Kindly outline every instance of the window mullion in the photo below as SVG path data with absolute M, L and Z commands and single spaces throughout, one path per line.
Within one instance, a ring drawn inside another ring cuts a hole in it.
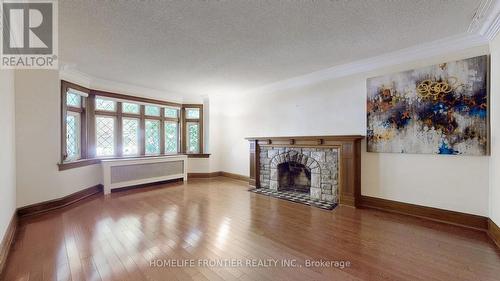
M 166 154 L 165 151 L 165 118 L 164 120 L 165 114 L 163 113 L 165 113 L 163 108 L 161 108 L 160 111 L 160 118 L 161 116 L 160 123 L 160 154 L 162 155 Z
M 140 155 L 143 156 L 145 155 L 145 144 L 146 146 L 145 139 L 145 107 L 144 105 L 140 105 L 140 139 L 139 143 L 140 147 Z
M 203 146 L 204 146 L 203 141 L 204 137 L 203 126 L 203 107 L 202 107 L 200 108 L 199 109 L 199 124 L 198 122 L 199 130 L 199 136 L 198 134 L 199 140 L 199 146 L 198 153 L 204 153 Z
M 85 160 L 88 156 L 87 149 L 88 138 L 87 129 L 87 123 L 88 125 L 87 118 L 87 108 L 86 99 L 82 95 L 81 100 L 82 111 L 80 115 L 80 128 L 80 139 L 81 137 L 80 146 L 80 158 Z
M 95 122 L 95 96 L 94 94 L 90 94 L 87 100 L 87 130 L 88 134 L 87 141 L 88 139 L 87 148 L 87 157 L 90 158 L 95 158 L 96 154 L 96 144 L 95 139 L 96 141 Z
M 117 102 L 117 106 L 116 129 L 116 146 L 115 148 L 117 157 L 122 157 L 123 155 L 123 129 L 122 118 L 123 120 L 122 111 L 122 102 Z
M 67 156 L 67 142 L 66 138 L 67 134 L 67 127 L 66 129 L 67 123 L 67 99 L 66 95 L 68 88 L 65 84 L 65 83 L 62 84 L 61 101 L 61 117 L 62 121 L 61 126 L 61 163 L 62 163 L 66 160 Z

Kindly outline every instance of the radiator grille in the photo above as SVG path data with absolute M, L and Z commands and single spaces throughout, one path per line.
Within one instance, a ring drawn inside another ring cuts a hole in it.
M 150 163 L 119 166 L 111 167 L 111 183 L 116 183 L 139 180 L 153 178 L 182 174 L 184 169 L 183 161 L 172 161 L 170 162 Z

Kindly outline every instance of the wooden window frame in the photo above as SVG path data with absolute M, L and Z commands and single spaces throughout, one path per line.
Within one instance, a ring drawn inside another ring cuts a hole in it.
M 183 140 L 181 143 L 181 150 L 186 154 L 194 154 L 192 155 L 200 154 L 204 154 L 204 149 L 203 151 L 204 146 L 203 119 L 203 105 L 199 104 L 184 104 L 182 107 L 181 117 L 182 121 L 182 136 Z M 199 144 L 198 153 L 187 153 L 187 122 L 194 122 L 199 124 L 199 138 L 200 136 Z M 199 109 L 199 119 L 186 118 L 186 109 L 190 108 L 195 108 Z
M 173 153 L 168 153 L 164 150 L 166 150 L 165 143 L 166 142 L 165 135 L 165 124 L 168 122 L 172 122 L 177 124 L 177 153 L 182 153 L 183 152 L 182 147 L 182 141 L 183 139 L 181 135 L 181 125 L 182 117 L 181 119 L 182 111 L 182 107 L 175 107 L 177 111 L 177 116 L 176 118 L 170 117 L 166 117 L 165 113 L 165 109 L 168 108 L 174 108 L 174 107 L 168 106 L 167 107 L 163 107 L 161 110 L 161 116 L 162 120 L 161 125 L 161 139 L 162 151 L 164 155 L 176 155 Z
M 135 158 L 165 156 L 172 155 L 187 154 L 189 158 L 208 158 L 209 154 L 203 153 L 204 144 L 203 123 L 203 104 L 183 104 L 160 100 L 139 97 L 90 89 L 67 81 L 61 80 L 61 160 L 59 164 L 59 170 L 65 170 L 99 163 L 103 159 Z M 96 143 L 95 121 L 96 116 L 111 116 L 115 118 L 115 155 L 110 157 L 106 156 L 96 157 Z M 73 161 L 65 161 L 66 149 L 66 118 L 68 110 L 81 113 L 81 142 L 80 146 L 81 154 L 81 159 Z M 123 118 L 134 118 L 139 119 L 139 155 L 123 155 L 123 133 L 122 122 Z M 145 155 L 145 119 L 160 120 L 160 154 L 150 155 Z M 187 122 L 198 122 L 200 132 L 199 153 L 186 153 L 186 126 Z M 165 153 L 165 122 L 176 122 L 178 127 L 178 154 Z M 82 97 L 82 108 L 77 108 L 66 106 L 66 94 L 69 88 L 80 91 L 88 95 L 87 97 Z M 116 103 L 116 111 L 109 111 L 95 110 L 95 101 L 96 97 L 114 100 Z M 139 114 L 129 113 L 124 113 L 122 105 L 123 102 L 139 104 L 140 110 Z M 201 111 L 199 119 L 187 119 L 185 115 L 186 108 L 197 108 Z M 160 116 L 153 116 L 145 115 L 145 104 L 160 107 Z M 178 114 L 177 118 L 165 117 L 165 108 L 173 108 L 177 109 Z
M 67 131 L 66 127 L 67 115 L 68 111 L 75 112 L 80 114 L 80 159 L 71 161 L 77 161 L 88 158 L 88 149 L 87 151 L 88 143 L 88 131 L 87 127 L 88 121 L 88 97 L 80 96 L 81 100 L 81 106 L 80 108 L 68 106 L 67 103 L 67 93 L 69 89 L 73 89 L 84 93 L 89 95 L 90 91 L 86 88 L 80 86 L 66 81 L 62 81 L 61 84 L 61 163 L 65 163 L 67 158 L 67 148 L 66 139 Z

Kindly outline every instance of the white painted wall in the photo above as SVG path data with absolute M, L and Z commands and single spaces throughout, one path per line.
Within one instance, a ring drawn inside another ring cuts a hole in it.
M 16 207 L 16 182 L 15 169 L 16 167 L 15 160 L 15 103 L 14 98 L 15 94 L 14 71 L 10 70 L 0 70 L 0 127 L 2 131 L 0 135 L 0 241 L 2 240 L 15 211 Z
M 500 89 L 500 82 L 497 77 L 500 77 L 500 35 L 497 35 L 490 45 L 491 59 L 491 71 L 490 75 L 491 79 L 490 86 L 491 92 L 490 107 L 491 117 L 490 115 L 491 127 L 491 146 L 490 169 L 490 177 L 489 204 L 490 208 L 489 213 L 490 218 L 498 225 L 500 225 L 500 134 L 500 95 L 499 97 Z
M 35 70 L 33 71 L 17 71 L 15 79 L 16 91 L 16 139 L 17 171 L 17 203 L 18 207 L 62 197 L 75 192 L 102 183 L 100 165 L 90 166 L 59 172 L 57 164 L 60 160 L 60 92 L 59 75 L 57 71 L 43 70 Z
M 248 143 L 243 138 L 252 136 L 321 135 L 366 134 L 366 78 L 452 60 L 460 59 L 488 53 L 488 45 L 447 55 L 395 66 L 388 67 L 360 75 L 355 75 L 296 88 L 269 93 L 254 94 L 247 96 L 236 93 L 232 96 L 211 97 L 211 112 L 212 120 L 220 119 L 211 123 L 221 125 L 220 132 L 225 132 L 214 142 L 218 142 L 217 153 L 224 156 L 220 159 L 220 170 L 245 175 L 249 175 L 249 160 Z M 362 194 L 375 197 L 481 215 L 488 215 L 489 157 L 479 157 L 367 153 L 362 153 Z

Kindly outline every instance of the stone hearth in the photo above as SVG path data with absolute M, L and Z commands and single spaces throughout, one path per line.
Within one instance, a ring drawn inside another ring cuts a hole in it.
M 300 192 L 309 192 L 311 198 L 323 200 L 338 203 L 338 156 L 339 152 L 338 148 L 281 147 L 263 146 L 260 150 L 260 184 L 262 188 L 267 188 L 273 190 L 292 190 Z

